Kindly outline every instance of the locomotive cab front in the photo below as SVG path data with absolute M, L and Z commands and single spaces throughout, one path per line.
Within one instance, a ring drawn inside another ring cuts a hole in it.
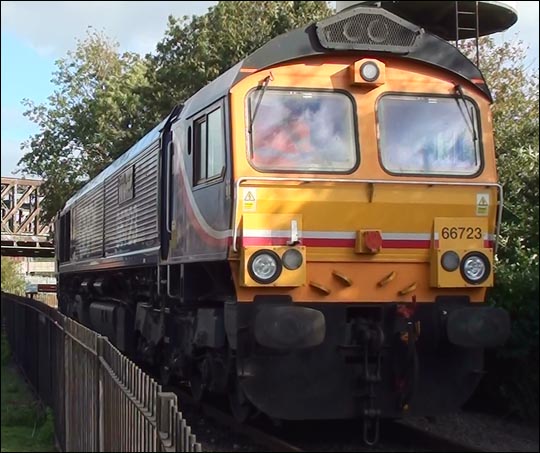
M 487 288 L 493 284 L 494 250 L 498 233 L 502 188 L 497 182 L 489 94 L 479 71 L 451 45 L 381 9 L 361 8 L 318 24 L 316 33 L 326 52 L 318 51 L 259 69 L 248 66 L 267 57 L 284 43 L 272 42 L 245 61 L 240 81 L 231 88 L 233 171 L 235 181 L 232 244 L 229 257 L 238 300 L 226 308 L 225 322 L 229 340 L 236 353 L 238 379 L 243 393 L 259 410 L 276 418 L 297 419 L 442 413 L 457 408 L 469 398 L 482 374 L 482 348 L 498 345 L 508 337 L 509 321 L 504 311 L 483 305 Z M 344 35 L 362 20 L 376 20 L 381 27 L 396 26 L 399 42 L 364 44 L 358 27 L 358 43 L 345 45 L 336 37 L 339 29 Z M 426 48 L 434 43 L 458 65 L 448 68 Z

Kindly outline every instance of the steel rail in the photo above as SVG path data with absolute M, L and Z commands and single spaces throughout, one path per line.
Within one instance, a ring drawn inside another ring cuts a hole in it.
M 202 413 L 208 417 L 240 434 L 244 435 L 254 442 L 267 449 L 264 451 L 281 452 L 304 452 L 301 448 L 291 444 L 284 440 L 267 433 L 255 427 L 245 424 L 241 424 L 236 421 L 233 416 L 206 402 L 198 402 L 186 391 L 175 386 L 172 390 L 176 393 L 180 401 L 185 401 L 199 409 Z
M 487 450 L 471 444 L 458 441 L 442 435 L 414 426 L 405 423 L 401 421 L 391 421 L 389 426 L 392 430 L 392 434 L 398 436 L 402 440 L 409 440 L 415 444 L 418 443 L 423 447 L 427 448 L 431 451 L 450 452 L 486 452 Z

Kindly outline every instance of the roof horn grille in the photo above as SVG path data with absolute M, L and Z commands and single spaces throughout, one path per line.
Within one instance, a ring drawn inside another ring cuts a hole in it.
M 380 51 L 405 54 L 410 52 L 417 44 L 424 31 L 419 27 L 408 22 L 381 8 L 358 7 L 338 14 L 328 19 L 316 23 L 317 34 L 321 45 L 325 48 L 339 50 L 357 50 Z

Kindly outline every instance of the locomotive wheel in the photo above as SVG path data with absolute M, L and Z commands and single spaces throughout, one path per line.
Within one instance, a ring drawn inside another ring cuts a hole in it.
M 239 423 L 243 423 L 248 420 L 252 414 L 254 408 L 245 395 L 239 383 L 239 378 L 235 375 L 233 375 L 230 380 L 228 396 L 231 411 L 234 417 Z
M 159 369 L 160 375 L 160 381 L 162 385 L 168 385 L 171 383 L 172 377 L 172 372 L 170 367 L 166 364 L 162 364 Z
M 190 385 L 193 398 L 198 402 L 201 402 L 204 398 L 207 392 L 207 385 L 204 380 L 202 375 L 198 367 L 195 367 L 190 377 Z
M 169 385 L 173 378 L 173 371 L 171 361 L 171 354 L 168 348 L 164 344 L 160 343 L 157 349 L 157 355 L 156 364 L 159 366 L 155 367 L 159 370 L 160 382 L 163 385 Z
M 211 356 L 206 355 L 193 362 L 190 377 L 190 384 L 193 397 L 197 402 L 201 402 L 207 394 L 209 389 L 212 377 L 211 372 Z

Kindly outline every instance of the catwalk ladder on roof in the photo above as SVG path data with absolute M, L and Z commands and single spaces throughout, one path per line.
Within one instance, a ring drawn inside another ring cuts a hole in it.
M 475 40 L 476 54 L 476 65 L 479 66 L 479 1 L 455 1 L 455 27 L 456 35 L 455 44 L 457 48 L 460 40 L 465 38 L 465 36 L 469 37 L 473 36 Z

